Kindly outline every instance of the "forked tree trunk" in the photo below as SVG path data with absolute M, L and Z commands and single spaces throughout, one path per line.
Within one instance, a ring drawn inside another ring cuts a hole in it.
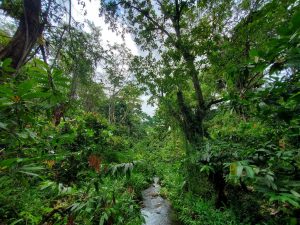
M 24 0 L 23 10 L 23 14 L 20 19 L 18 29 L 9 43 L 5 48 L 0 51 L 0 60 L 3 60 L 7 58 L 12 58 L 12 68 L 19 69 L 25 62 L 27 57 L 40 36 L 43 32 L 44 26 L 41 22 L 40 16 L 41 14 L 41 0 Z

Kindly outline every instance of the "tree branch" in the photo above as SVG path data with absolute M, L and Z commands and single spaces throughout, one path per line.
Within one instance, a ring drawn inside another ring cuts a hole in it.
M 140 13 L 144 16 L 158 29 L 164 33 L 170 38 L 173 43 L 175 43 L 175 41 L 171 34 L 162 26 L 164 25 L 159 24 L 155 19 L 150 16 L 148 12 L 133 5 L 128 2 L 119 2 L 119 4 L 124 4 L 133 9 L 134 9 Z
M 226 100 L 223 98 L 220 99 L 212 100 L 207 104 L 205 108 L 208 109 L 213 105 L 219 103 L 220 103 Z
M 264 74 L 263 76 L 263 73 L 257 73 L 248 80 L 246 85 L 245 86 L 245 91 L 254 86 L 259 79 L 263 78 Z
M 38 47 L 40 47 L 44 63 L 45 63 L 47 67 L 48 83 L 50 88 L 51 88 L 54 94 L 55 91 L 55 87 L 53 82 L 53 78 L 51 73 L 51 69 L 50 69 L 47 61 L 46 52 L 43 44 L 42 44 Z
M 52 70 L 56 63 L 56 61 L 63 45 L 62 40 L 63 37 L 65 33 L 66 29 L 66 27 L 64 27 L 59 39 L 59 45 L 57 51 L 53 60 L 53 62 L 50 68 L 50 70 Z

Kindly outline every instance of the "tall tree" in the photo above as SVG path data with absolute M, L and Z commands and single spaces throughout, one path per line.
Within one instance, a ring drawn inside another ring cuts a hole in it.
M 248 110 L 238 103 L 247 97 L 247 95 L 263 85 L 265 77 L 269 74 L 265 69 L 265 64 L 259 56 L 264 52 L 268 52 L 268 41 L 273 38 L 278 38 L 278 28 L 281 23 L 287 23 L 294 11 L 290 6 L 294 4 L 295 0 L 285 1 L 245 0 L 235 6 L 235 16 L 241 17 L 233 27 L 233 28 L 223 35 L 223 37 L 215 49 L 211 49 L 210 54 L 208 55 L 211 65 L 207 74 L 206 79 L 210 79 L 208 76 L 214 77 L 214 74 L 220 74 L 219 80 L 224 89 L 231 99 L 230 103 L 233 109 L 246 119 Z
M 133 77 L 129 70 L 130 60 L 132 59 L 132 55 L 129 49 L 125 45 L 114 44 L 109 46 L 108 50 L 106 50 L 103 56 L 103 71 L 104 73 L 102 77 L 102 81 L 106 87 L 109 97 L 109 101 L 108 118 L 111 123 L 116 123 L 116 117 L 115 113 L 116 109 L 116 103 L 118 96 L 124 87 L 133 81 Z
M 206 132 L 203 126 L 203 121 L 209 109 L 212 105 L 221 101 L 220 99 L 209 100 L 209 96 L 204 96 L 203 87 L 200 76 L 201 60 L 205 58 L 206 52 L 205 46 L 212 42 L 224 24 L 224 20 L 230 12 L 231 1 L 226 0 L 222 1 L 203 2 L 174 0 L 174 1 L 159 0 L 153 1 L 145 1 L 127 0 L 123 1 L 103 1 L 101 9 L 113 26 L 119 17 L 127 24 L 127 28 L 135 35 L 135 40 L 140 46 L 146 56 L 137 61 L 136 68 L 143 76 L 144 83 L 151 78 L 155 86 L 167 86 L 165 82 L 169 83 L 169 89 L 161 87 L 160 91 L 161 96 L 172 95 L 176 96 L 176 101 L 179 109 L 179 113 L 177 117 L 183 129 L 187 139 L 194 147 L 198 145 L 206 134 Z M 151 71 L 143 70 L 140 65 L 147 64 L 144 60 L 150 60 L 158 62 L 155 66 L 161 65 L 162 71 L 158 67 Z M 193 103 L 189 104 L 184 93 L 186 87 L 191 87 L 193 91 L 192 99 Z
M 42 5 L 41 0 L 24 0 L 20 10 L 21 12 L 17 14 L 13 11 L 15 6 L 9 7 L 9 1 L 4 1 L 0 7 L 7 12 L 7 13 L 16 17 L 19 19 L 19 24 L 18 28 L 13 37 L 7 46 L 0 51 L 0 60 L 7 58 L 11 58 L 12 62 L 12 66 L 16 69 L 23 65 L 26 59 L 39 37 L 40 38 L 47 20 L 48 11 L 44 12 L 44 17 L 42 17 Z M 48 2 L 48 7 L 50 7 L 51 1 Z

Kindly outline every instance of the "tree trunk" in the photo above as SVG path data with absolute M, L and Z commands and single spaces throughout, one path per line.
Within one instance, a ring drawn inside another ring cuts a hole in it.
M 188 74 L 191 78 L 193 85 L 196 97 L 197 102 L 197 106 L 195 112 L 188 108 L 184 103 L 183 95 L 180 90 L 177 94 L 177 98 L 180 109 L 183 116 L 184 121 L 184 128 L 188 141 L 192 144 L 198 144 L 202 139 L 206 133 L 203 128 L 203 122 L 205 115 L 206 110 L 205 107 L 205 103 L 200 83 L 198 76 L 198 72 L 195 67 L 194 62 L 195 58 L 185 49 L 178 47 L 181 51 L 186 64 L 188 70 Z
M 18 69 L 25 63 L 26 59 L 33 47 L 37 40 L 41 35 L 45 26 L 41 22 L 40 18 L 41 12 L 41 0 L 24 0 L 23 13 L 22 17 L 20 19 L 18 28 L 16 32 L 10 42 L 5 48 L 0 51 L 0 60 L 4 60 L 6 58 L 12 58 L 12 68 Z
M 216 198 L 215 207 L 219 209 L 227 205 L 228 203 L 227 197 L 225 193 L 226 182 L 223 176 L 223 172 L 222 168 L 215 171 L 210 175 L 210 179 L 212 183 L 217 194 Z
M 176 47 L 181 53 L 185 61 L 187 69 L 188 74 L 192 81 L 194 89 L 197 102 L 197 106 L 195 112 L 188 108 L 184 103 L 183 95 L 180 90 L 177 94 L 177 98 L 178 104 L 182 114 L 184 122 L 184 129 L 187 139 L 192 145 L 196 144 L 197 145 L 202 139 L 206 133 L 203 128 L 203 122 L 206 112 L 205 103 L 200 83 L 198 76 L 198 72 L 194 64 L 195 58 L 189 51 L 189 50 L 183 47 L 179 37 L 179 41 Z
M 195 59 L 195 57 L 190 54 L 187 50 L 182 50 L 183 54 L 183 57 L 186 63 L 190 77 L 191 77 L 195 92 L 198 104 L 199 109 L 205 110 L 204 109 L 205 104 L 200 83 L 198 76 L 198 72 L 195 67 L 194 63 Z
M 181 122 L 183 130 L 188 141 L 192 144 L 196 144 L 200 141 L 198 140 L 203 138 L 203 134 L 202 124 L 203 118 L 197 118 L 190 108 L 186 105 L 182 91 L 178 91 L 177 94 L 177 100 L 179 108 L 181 112 Z
M 115 94 L 114 94 L 110 97 L 109 102 L 109 121 L 112 125 L 113 124 L 116 122 L 115 115 Z

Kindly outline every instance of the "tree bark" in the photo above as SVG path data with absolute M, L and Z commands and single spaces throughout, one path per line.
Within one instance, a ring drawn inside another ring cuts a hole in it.
M 44 25 L 41 21 L 40 17 L 41 13 L 41 0 L 23 0 L 23 14 L 20 19 L 18 28 L 16 32 L 10 42 L 5 48 L 0 51 L 0 60 L 3 60 L 7 58 L 12 58 L 12 68 L 19 69 L 25 62 L 27 57 L 37 41 L 37 40 L 41 35 L 44 29 Z
M 204 131 L 202 126 L 203 118 L 204 117 L 198 118 L 197 114 L 194 114 L 190 108 L 186 105 L 182 91 L 178 91 L 177 94 L 177 100 L 178 104 L 181 114 L 181 121 L 183 129 L 184 132 L 187 139 L 192 145 L 196 147 L 199 143 L 199 142 L 203 137 Z
M 190 54 L 185 50 L 182 50 L 183 57 L 186 63 L 190 77 L 191 77 L 195 92 L 199 108 L 204 110 L 204 104 L 205 106 L 204 98 L 202 92 L 201 85 L 200 87 L 200 82 L 198 77 L 198 73 L 199 73 L 196 69 L 194 64 L 195 58 L 195 57 Z

